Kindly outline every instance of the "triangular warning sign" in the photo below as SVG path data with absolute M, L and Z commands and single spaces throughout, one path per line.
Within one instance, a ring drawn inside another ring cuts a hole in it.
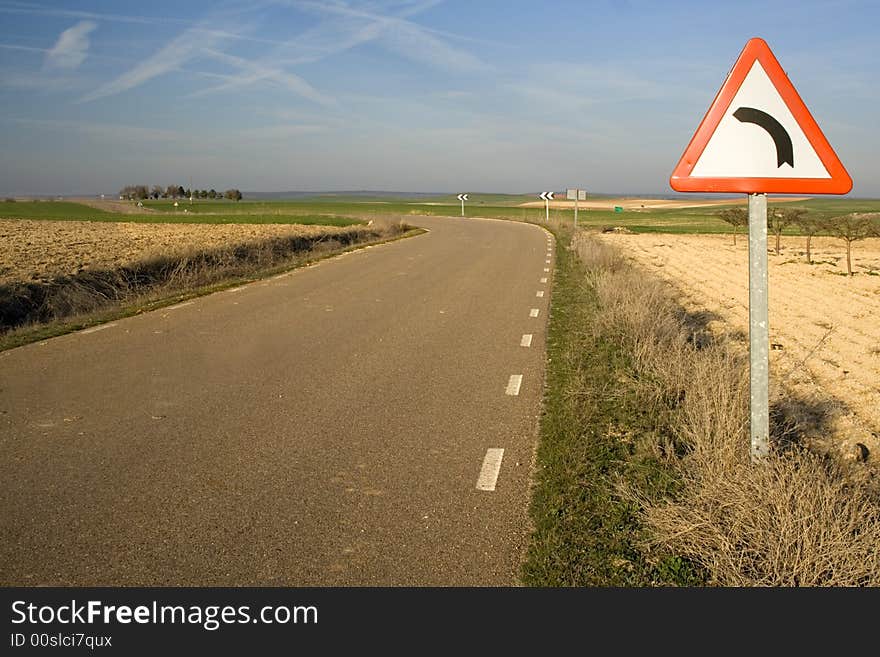
M 670 177 L 670 185 L 675 191 L 690 192 L 794 193 L 845 194 L 852 189 L 852 180 L 765 41 L 754 37 L 746 45 Z

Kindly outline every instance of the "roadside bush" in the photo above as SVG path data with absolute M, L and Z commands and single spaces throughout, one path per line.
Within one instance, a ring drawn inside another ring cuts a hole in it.
M 649 534 L 645 550 L 664 549 L 704 569 L 711 584 L 726 586 L 880 586 L 880 508 L 864 471 L 850 471 L 797 445 L 776 443 L 770 457 L 757 464 L 750 463 L 748 427 L 749 392 L 747 351 L 737 338 L 713 335 L 704 329 L 702 318 L 684 312 L 676 300 L 676 290 L 622 260 L 617 252 L 582 233 L 574 244 L 589 271 L 589 281 L 599 295 L 604 333 L 617 339 L 631 356 L 631 375 L 666 444 L 657 445 L 657 454 L 675 470 L 679 482 L 675 494 L 661 499 L 649 498 L 622 480 L 617 491 L 636 506 Z M 785 392 L 777 389 L 772 392 L 777 399 Z

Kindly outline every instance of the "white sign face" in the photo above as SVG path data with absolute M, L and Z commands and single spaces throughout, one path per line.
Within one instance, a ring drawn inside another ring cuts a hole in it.
M 586 200 L 586 191 L 578 189 L 567 189 L 566 196 L 567 200 Z
M 689 175 L 696 178 L 802 178 L 827 179 L 831 176 L 790 110 L 759 61 L 755 61 Z

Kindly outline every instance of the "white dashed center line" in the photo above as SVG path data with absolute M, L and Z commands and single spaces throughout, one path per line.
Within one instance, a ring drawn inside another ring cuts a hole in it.
M 524 334 L 522 337 L 521 342 L 521 346 L 524 347 L 530 347 L 531 345 L 533 335 L 531 334 Z
M 539 313 L 539 309 L 535 308 L 534 308 L 530 310 L 530 317 L 538 317 Z
M 522 381 L 522 375 L 511 375 L 506 389 L 506 394 L 512 396 L 516 396 L 519 394 L 520 388 Z
M 503 448 L 489 448 L 486 453 L 476 485 L 476 489 L 484 491 L 494 491 L 500 471 L 504 450 Z

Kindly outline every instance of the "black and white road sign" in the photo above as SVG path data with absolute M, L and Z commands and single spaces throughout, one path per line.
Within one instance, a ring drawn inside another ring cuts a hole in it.
M 468 194 L 464 193 L 462 194 L 460 194 L 457 196 L 458 200 L 463 201 L 469 200 L 468 199 Z
M 546 201 L 553 200 L 554 198 L 554 192 L 543 192 L 539 195 L 541 199 Z

